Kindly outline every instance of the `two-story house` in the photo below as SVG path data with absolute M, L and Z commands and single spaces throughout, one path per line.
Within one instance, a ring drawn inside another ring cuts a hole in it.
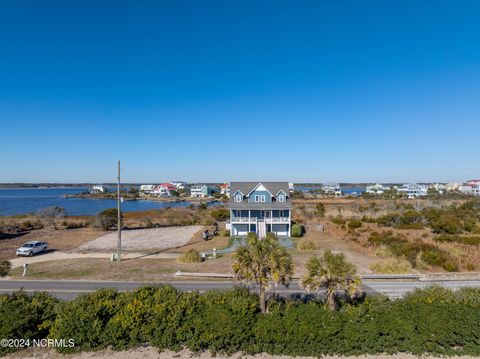
M 268 232 L 272 232 L 276 235 L 281 236 L 290 236 L 291 232 L 291 212 L 292 206 L 290 198 L 288 182 L 232 182 L 230 185 L 230 197 L 229 201 L 230 217 L 230 232 L 231 236 L 243 236 L 251 232 L 257 233 L 260 238 L 264 238 Z

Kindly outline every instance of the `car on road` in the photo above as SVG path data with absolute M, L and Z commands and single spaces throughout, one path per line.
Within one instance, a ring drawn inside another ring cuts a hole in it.
M 33 256 L 34 254 L 47 252 L 48 248 L 48 243 L 46 242 L 35 241 L 31 241 L 26 243 L 21 247 L 17 248 L 16 253 L 17 256 Z

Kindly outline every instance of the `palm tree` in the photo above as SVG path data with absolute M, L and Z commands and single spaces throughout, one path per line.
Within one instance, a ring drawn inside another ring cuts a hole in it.
M 246 244 L 239 247 L 233 255 L 232 269 L 236 279 L 249 283 L 254 283 L 258 285 L 260 306 L 262 313 L 266 313 L 266 306 L 265 291 L 270 285 L 271 280 L 276 284 L 288 285 L 294 270 L 293 262 L 291 257 L 283 247 L 279 245 L 273 233 L 268 233 L 265 239 L 259 239 L 255 233 L 249 233 Z
M 307 273 L 301 279 L 300 286 L 308 291 L 317 291 L 325 287 L 327 302 L 332 311 L 336 309 L 336 297 L 337 291 L 344 291 L 350 298 L 358 293 L 361 287 L 361 281 L 360 277 L 356 275 L 356 267 L 351 263 L 346 260 L 344 254 L 334 254 L 328 249 L 322 257 L 311 257 L 306 264 Z

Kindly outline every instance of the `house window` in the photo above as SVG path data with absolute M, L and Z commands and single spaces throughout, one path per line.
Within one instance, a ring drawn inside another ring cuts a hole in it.
M 254 199 L 256 201 L 254 202 L 259 202 L 259 195 L 255 195 Z
M 261 202 L 265 202 L 266 200 L 265 195 L 261 195 Z
M 280 194 L 278 197 L 278 201 L 281 202 L 285 202 L 285 196 L 284 194 Z
M 235 202 L 242 202 L 242 196 L 241 194 L 237 194 L 235 197 Z

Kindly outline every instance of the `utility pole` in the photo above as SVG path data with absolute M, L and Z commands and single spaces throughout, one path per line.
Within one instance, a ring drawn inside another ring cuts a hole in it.
M 118 178 L 117 191 L 117 216 L 118 232 L 117 253 L 117 260 L 120 261 L 121 259 L 121 208 L 120 187 L 120 160 L 118 160 L 118 175 L 117 180 Z

